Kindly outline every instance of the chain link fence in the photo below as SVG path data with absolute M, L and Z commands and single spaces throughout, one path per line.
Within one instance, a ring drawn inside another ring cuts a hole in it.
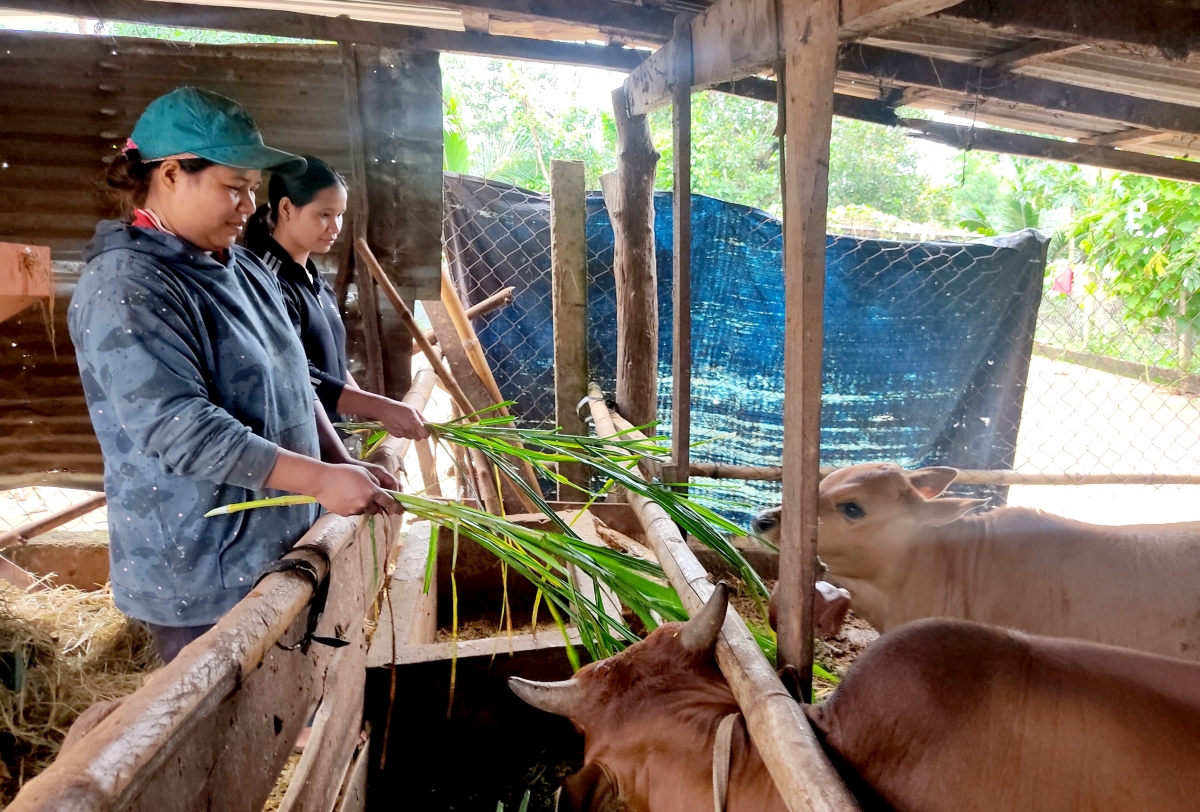
M 29 487 L 0 491 L 0 534 L 45 517 L 88 499 L 94 494 L 89 491 L 44 487 Z M 102 507 L 56 528 L 54 532 L 88 532 L 107 531 L 107 508 Z
M 1200 406 L 1193 332 L 1180 328 L 1187 320 L 1143 318 L 1145 303 L 1122 293 L 1112 273 L 1090 268 L 1078 250 L 1072 263 L 1044 261 L 1048 237 L 1034 232 L 987 240 L 951 233 L 891 233 L 832 222 L 828 247 L 822 465 L 837 466 L 873 460 L 891 460 L 907 466 L 945 464 L 968 470 L 1013 470 L 1022 475 L 1149 475 L 1185 478 L 1200 474 Z M 696 197 L 693 208 L 693 436 L 705 444 L 692 453 L 695 461 L 738 465 L 779 466 L 782 441 L 783 278 L 781 224 L 761 211 Z M 547 425 L 553 414 L 552 328 L 547 198 L 503 184 L 457 176 L 447 182 L 447 252 L 461 294 L 472 304 L 508 285 L 517 287 L 513 305 L 489 319 L 480 336 L 506 393 L 533 425 Z M 599 195 L 588 198 L 590 373 L 610 392 L 614 389 L 615 309 L 611 230 Z M 656 205 L 660 317 L 660 431 L 670 432 L 670 196 L 660 195 Z M 1096 505 L 1077 494 L 1088 492 L 1111 503 L 1115 492 L 1107 486 L 1049 488 L 1017 485 L 961 488 L 1052 510 L 1074 498 L 1081 519 Z M 777 500 L 778 484 L 749 482 L 728 491 L 751 506 L 732 511 L 742 516 Z M 1178 486 L 1116 486 L 1128 504 L 1149 492 L 1179 494 Z M 1141 296 L 1181 300 L 1181 292 L 1164 282 Z

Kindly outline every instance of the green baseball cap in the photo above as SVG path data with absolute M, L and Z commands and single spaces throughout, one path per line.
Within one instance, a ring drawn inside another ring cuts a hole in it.
M 136 123 L 127 148 L 136 148 L 143 161 L 156 161 L 172 158 L 203 158 L 222 165 L 243 169 L 281 169 L 294 172 L 303 171 L 306 165 L 305 158 L 265 146 L 260 132 L 248 112 L 237 102 L 207 90 L 184 86 L 152 101 Z

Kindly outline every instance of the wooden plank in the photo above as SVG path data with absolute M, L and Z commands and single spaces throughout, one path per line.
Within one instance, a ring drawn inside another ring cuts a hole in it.
M 550 170 L 551 204 L 550 229 L 552 276 L 555 401 L 555 424 L 566 434 L 585 435 L 588 431 L 576 408 L 586 393 L 588 377 L 587 357 L 588 347 L 585 167 L 583 162 L 552 160 Z M 589 470 L 581 463 L 560 463 L 558 473 L 582 489 L 589 485 Z M 557 498 L 566 499 L 580 492 L 560 483 Z
M 943 0 L 841 0 L 841 26 L 839 30 L 839 37 L 844 40 L 864 37 L 885 29 L 900 25 L 906 22 L 938 12 L 954 4 Z
M 464 659 L 475 657 L 491 657 L 528 651 L 562 648 L 566 645 L 561 634 L 557 630 L 538 634 L 525 634 L 459 641 L 455 643 L 449 642 L 407 647 L 398 651 L 395 660 L 397 666 L 449 660 L 453 657 Z M 578 630 L 571 628 L 567 631 L 573 645 L 579 645 L 581 641 Z
M 44 578 L 53 586 L 68 586 L 87 591 L 102 589 L 109 580 L 110 573 L 109 548 L 106 537 L 104 541 L 35 541 L 10 548 L 4 554 L 10 561 L 37 578 Z M 81 533 L 85 538 L 94 534 Z
M 321 697 L 314 716 L 309 739 L 279 808 L 280 812 L 330 812 L 333 808 L 357 746 L 362 727 L 365 682 L 366 644 L 365 639 L 358 644 L 339 649 L 330 661 Z
M 351 174 L 352 184 L 350 204 L 351 225 L 355 239 L 366 239 L 368 231 L 369 213 L 363 132 L 357 61 L 353 43 L 341 42 L 339 46 L 344 78 L 347 103 L 347 126 L 351 150 Z M 359 310 L 363 327 L 366 356 L 366 375 L 362 386 L 369 391 L 382 395 L 385 388 L 381 333 L 377 292 L 369 270 L 360 262 L 355 262 L 355 273 Z
M 658 315 L 653 202 L 655 172 L 659 155 L 654 149 L 647 120 L 644 115 L 629 115 L 624 87 L 613 91 L 614 112 L 618 138 L 618 162 L 615 177 L 601 177 L 601 184 L 614 232 L 614 273 L 616 278 L 617 322 L 616 398 L 622 412 L 639 426 L 653 422 L 657 415 Z
M 690 17 L 683 15 L 676 19 L 674 43 L 672 130 L 673 138 L 673 302 L 672 317 L 673 323 L 671 459 L 674 470 L 669 482 L 687 484 L 689 473 L 691 433 L 692 316 L 691 291 L 692 212 L 691 203 L 691 87 L 694 72 Z
M 425 520 L 411 526 L 390 581 L 376 629 L 366 659 L 366 667 L 378 667 L 391 663 L 396 652 L 405 647 L 432 643 L 436 640 L 437 622 L 437 577 L 430 578 L 429 592 L 424 591 L 425 574 L 431 539 L 431 524 Z
M 945 16 L 958 20 L 967 20 L 1015 34 L 1101 45 L 1115 45 L 1153 55 L 1161 54 L 1171 59 L 1180 59 L 1200 49 L 1200 8 L 1188 3 L 1132 2 L 1125 0 L 1060 0 L 1050 3 L 1039 0 L 966 0 L 944 11 Z
M 782 55 L 780 47 L 786 38 L 781 39 L 777 19 L 776 0 L 718 0 L 693 20 L 691 33 L 694 58 L 693 89 L 702 89 L 754 75 L 774 65 Z M 956 0 L 843 0 L 842 31 L 845 38 L 859 37 L 879 28 L 894 25 L 941 10 L 953 4 Z M 671 101 L 671 75 L 676 56 L 673 39 L 632 70 L 625 83 L 630 115 L 642 115 L 664 106 Z
M 1138 127 L 1182 133 L 1200 133 L 1200 107 L 1142 98 L 993 69 L 860 44 L 851 44 L 843 49 L 839 66 L 842 73 L 905 85 L 952 91 L 980 100 L 991 99 L 1049 110 L 1055 110 L 1108 122 L 1115 121 Z
M 463 10 L 464 16 L 470 10 L 513 19 L 548 21 L 565 25 L 593 27 L 600 32 L 652 42 L 665 42 L 672 35 L 672 19 L 670 15 L 650 6 L 607 0 L 591 0 L 585 3 L 564 2 L 560 0 L 433 0 L 432 5 Z
M 859 809 L 820 746 L 800 706 L 792 700 L 736 610 L 730 607 L 716 649 L 717 661 L 743 713 L 750 734 L 787 808 L 793 812 L 848 812 Z M 686 543 L 675 524 L 660 506 L 632 492 L 628 498 L 656 556 L 689 613 L 697 612 L 713 593 L 709 576 Z M 590 403 L 598 436 L 612 435 L 618 430 L 598 388 L 593 384 L 590 392 L 598 398 Z
M 884 102 L 836 94 L 833 103 L 834 115 L 889 126 L 908 127 L 925 139 L 962 149 L 974 149 L 1098 167 L 1195 183 L 1200 176 L 1200 163 L 1115 149 L 1111 145 L 1130 147 L 1174 137 L 1172 133 L 1137 129 L 1072 142 L 1039 136 L 978 128 L 968 128 L 937 122 L 901 118 Z M 756 77 L 719 86 L 713 89 L 762 101 L 775 101 L 777 82 Z
M 809 692 L 813 651 L 812 600 L 816 568 L 817 514 L 826 229 L 825 225 L 834 77 L 837 71 L 837 0 L 783 0 L 781 14 L 787 51 L 784 66 L 785 97 L 784 272 L 786 323 L 785 333 L 783 486 L 782 503 L 788 506 L 782 517 L 779 585 L 773 598 L 778 608 L 779 665 L 797 668 L 802 690 Z
M 103 492 L 94 494 L 83 500 L 32 522 L 27 523 L 0 534 L 0 551 L 11 545 L 22 543 L 105 506 L 107 496 Z
M 0 554 L 0 579 L 22 590 L 33 592 L 45 591 L 47 587 L 39 581 L 35 575 L 29 572 L 4 556 Z
M 1099 167 L 1137 174 L 1195 183 L 1200 183 L 1200 163 L 1192 161 L 1145 154 L 1103 146 L 1096 146 L 998 130 L 973 128 L 922 120 L 906 120 L 900 123 L 915 131 L 916 137 L 962 149 L 970 149 Z
M 369 772 L 370 758 L 370 734 L 369 726 L 366 732 L 367 740 L 356 752 L 350 766 L 337 803 L 336 812 L 366 812 L 367 780 Z
M 1090 48 L 1089 44 L 1067 42 L 1055 39 L 1035 39 L 1016 48 L 973 62 L 976 67 L 1012 70 L 1027 65 L 1051 61 L 1059 57 Z
M 459 32 L 354 20 L 346 16 L 329 16 L 286 11 L 163 2 L 156 0 L 6 0 L 6 8 L 58 14 L 86 19 L 95 18 L 165 26 L 227 31 L 325 41 L 337 41 L 399 49 L 437 51 L 605 68 L 627 72 L 642 61 L 643 53 L 622 47 L 539 41 L 517 37 L 502 37 L 472 32 Z

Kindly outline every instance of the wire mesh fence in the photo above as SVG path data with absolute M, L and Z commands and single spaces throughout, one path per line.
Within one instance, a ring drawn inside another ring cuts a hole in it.
M 945 464 L 969 470 L 1010 469 L 1023 474 L 1200 474 L 1200 402 L 1194 398 L 1198 363 L 1186 319 L 1147 317 L 1146 298 L 1182 300 L 1181 290 L 1164 281 L 1133 297 L 1111 271 L 1087 267 L 1087 256 L 1077 249 L 1071 264 L 1046 262 L 1047 236 L 1033 232 L 975 241 L 960 234 L 860 233 L 830 236 L 827 251 L 822 451 L 823 466 L 887 459 L 908 466 Z M 693 451 L 693 460 L 744 465 L 780 465 L 782 442 L 784 316 L 780 222 L 758 210 L 697 197 L 693 205 L 693 437 L 707 444 Z M 461 290 L 472 303 L 507 285 L 517 287 L 513 305 L 480 334 L 491 362 L 505 369 L 503 390 L 532 422 L 544 425 L 553 412 L 552 337 L 547 199 L 503 184 L 459 177 L 448 191 L 447 249 Z M 601 199 L 595 194 L 588 199 L 590 373 L 611 393 L 615 358 L 615 310 L 611 233 Z M 660 194 L 656 207 L 660 316 L 660 431 L 670 433 L 670 196 Z M 748 483 L 733 490 L 754 509 L 777 500 L 778 484 Z M 983 489 L 1003 503 L 1005 487 Z
M 89 491 L 44 487 L 28 487 L 0 491 L 0 534 L 45 517 L 88 499 L 94 494 Z M 107 531 L 107 508 L 102 507 L 58 527 L 55 531 L 74 532 Z

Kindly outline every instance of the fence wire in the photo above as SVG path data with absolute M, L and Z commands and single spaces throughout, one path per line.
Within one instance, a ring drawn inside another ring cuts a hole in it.
M 0 533 L 10 530 L 40 519 L 90 498 L 94 493 L 87 491 L 45 487 L 25 487 L 0 492 Z M 107 531 L 107 507 L 102 507 L 57 528 L 52 532 L 86 532 Z
M 822 464 L 837 466 L 880 459 L 908 466 L 946 464 L 965 469 L 1013 469 L 1024 474 L 1200 474 L 1200 406 L 1193 335 L 1169 318 L 1142 318 L 1146 303 L 1130 300 L 1111 273 L 1088 267 L 1084 254 L 1046 264 L 1047 236 L 1029 232 L 1007 238 L 971 241 L 958 234 L 831 234 L 827 249 Z M 698 197 L 693 202 L 693 438 L 711 441 L 693 452 L 693 460 L 751 465 L 781 464 L 784 320 L 781 229 L 779 221 L 758 210 Z M 513 305 L 489 320 L 480 335 L 507 397 L 517 399 L 519 415 L 535 425 L 549 425 L 553 415 L 553 353 L 547 197 L 495 182 L 452 176 L 447 189 L 447 251 L 460 292 L 473 304 L 507 285 L 517 287 Z M 611 393 L 615 374 L 615 307 L 611 229 L 599 195 L 588 196 L 590 373 Z M 660 314 L 660 431 L 670 433 L 670 198 L 658 195 L 656 213 Z M 734 490 L 753 505 L 740 516 L 778 499 L 778 483 L 749 483 Z M 1007 488 L 961 488 L 1005 502 Z M 1181 299 L 1182 293 L 1163 282 L 1149 296 Z

